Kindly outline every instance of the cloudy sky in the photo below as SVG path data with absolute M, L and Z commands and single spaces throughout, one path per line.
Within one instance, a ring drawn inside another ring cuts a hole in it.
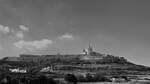
M 63 53 L 67 54 L 76 53 L 81 53 L 83 48 L 87 48 L 89 43 L 93 44 L 95 50 L 102 53 L 111 54 L 118 56 L 123 56 L 134 63 L 146 65 L 150 66 L 150 37 L 149 39 L 150 33 L 150 1 L 148 0 L 0 0 L 0 57 L 11 56 L 17 56 L 22 53 L 31 54 L 48 54 Z

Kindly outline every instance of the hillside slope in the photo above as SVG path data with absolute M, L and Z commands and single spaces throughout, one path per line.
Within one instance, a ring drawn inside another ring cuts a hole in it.
M 150 67 L 143 66 L 141 65 L 137 65 L 128 61 L 128 60 L 123 57 L 121 57 L 110 55 L 99 54 L 95 56 L 93 55 L 63 55 L 55 56 L 57 55 L 43 56 L 35 56 L 35 59 L 39 59 L 35 61 L 34 60 L 30 61 L 9 61 L 5 59 L 1 60 L 0 63 L 1 66 L 0 69 L 3 69 L 3 67 L 15 67 L 28 68 L 30 71 L 30 68 L 35 67 L 38 69 L 36 70 L 40 70 L 39 68 L 50 66 L 54 65 L 55 69 L 61 72 L 80 72 L 84 72 L 99 73 L 107 75 L 145 75 L 150 74 Z M 89 59 L 84 59 L 87 58 Z

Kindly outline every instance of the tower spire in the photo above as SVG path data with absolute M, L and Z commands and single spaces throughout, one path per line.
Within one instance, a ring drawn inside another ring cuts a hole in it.
M 93 51 L 93 48 L 89 42 L 88 52 L 89 56 Z
M 89 49 L 91 46 L 90 41 L 89 43 Z

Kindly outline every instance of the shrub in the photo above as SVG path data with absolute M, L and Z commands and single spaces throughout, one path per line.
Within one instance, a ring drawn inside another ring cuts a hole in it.
M 79 82 L 110 82 L 110 80 L 104 76 L 99 74 L 93 74 L 87 73 L 86 76 L 87 77 L 85 77 L 81 75 L 82 76 L 78 76 L 78 78 L 77 78 Z
M 77 77 L 76 79 L 75 75 L 71 74 L 66 74 L 68 75 L 65 75 L 64 79 L 66 80 L 64 81 L 75 83 L 73 84 L 77 84 Z

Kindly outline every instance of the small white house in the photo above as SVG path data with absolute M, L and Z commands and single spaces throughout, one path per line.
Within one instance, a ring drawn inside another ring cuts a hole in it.
M 53 72 L 53 68 L 48 66 L 48 67 L 43 68 L 39 71 L 42 72 Z
M 11 72 L 16 73 L 27 73 L 27 70 L 23 69 L 22 69 L 16 68 L 18 69 L 9 69 Z

